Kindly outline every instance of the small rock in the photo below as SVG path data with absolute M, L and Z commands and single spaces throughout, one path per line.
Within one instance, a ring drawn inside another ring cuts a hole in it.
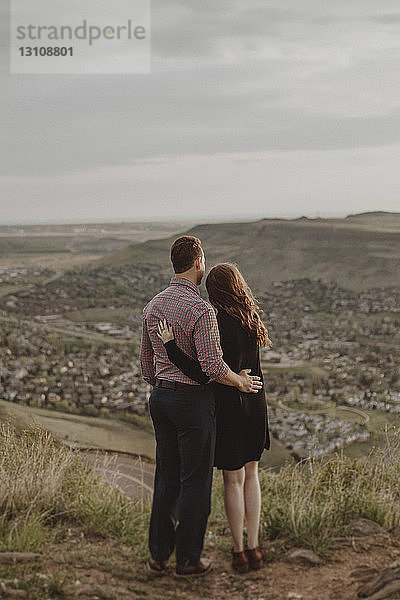
M 387 533 L 380 525 L 373 521 L 368 519 L 361 518 L 351 521 L 348 527 L 348 531 L 350 535 L 358 537 L 365 537 L 375 535 L 381 533 Z
M 303 600 L 303 596 L 302 595 L 295 592 L 289 592 L 288 595 L 288 600 Z
M 376 600 L 380 600 L 381 598 L 385 598 L 389 595 L 400 590 L 400 567 L 397 560 L 392 566 L 384 569 L 369 581 L 365 583 L 358 589 L 357 594 L 358 598 L 366 598 Z
M 28 595 L 26 591 L 25 590 L 13 589 L 8 589 L 7 592 L 7 597 L 10 598 L 28 598 Z
M 357 580 L 362 583 L 369 581 L 378 574 L 377 569 L 368 565 L 363 564 L 358 566 L 350 573 L 350 577 L 351 577 Z
M 384 600 L 393 596 L 393 594 L 400 591 L 400 580 L 394 580 L 386 585 L 378 591 L 370 596 L 364 598 L 367 600 Z
M 28 598 L 27 592 L 25 590 L 15 589 L 10 588 L 5 585 L 3 581 L 1 582 L 0 583 L 0 597 L 3 598 L 11 599 L 16 598 Z
M 117 588 L 109 586 L 104 587 L 99 585 L 84 584 L 76 585 L 73 584 L 68 586 L 64 590 L 65 594 L 75 597 L 83 596 L 92 598 L 94 600 L 97 598 L 101 598 L 104 600 L 111 600 L 116 598 L 120 599 L 126 596 L 130 596 L 130 592 L 121 588 Z
M 322 563 L 321 559 L 312 551 L 307 549 L 299 549 L 290 553 L 287 558 L 289 562 L 306 564 L 317 565 Z
M 0 564 L 10 564 L 23 562 L 27 562 L 37 560 L 42 557 L 39 553 L 24 552 L 0 552 Z
M 389 532 L 392 536 L 396 538 L 400 538 L 400 526 L 396 525 L 398 526 L 394 526 L 393 528 L 389 530 Z

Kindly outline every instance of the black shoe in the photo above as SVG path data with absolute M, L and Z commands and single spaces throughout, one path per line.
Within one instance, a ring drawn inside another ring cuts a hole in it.
M 212 565 L 210 560 L 205 558 L 201 558 L 197 564 L 193 565 L 186 563 L 183 565 L 176 564 L 176 577 L 195 577 L 204 575 L 211 571 Z
M 156 576 L 160 577 L 166 574 L 167 574 L 167 561 L 157 561 L 151 558 L 147 561 L 146 567 L 148 571 L 149 572 Z

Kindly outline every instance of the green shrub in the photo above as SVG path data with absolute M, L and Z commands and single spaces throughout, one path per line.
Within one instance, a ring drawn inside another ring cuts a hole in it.
M 21 516 L 11 520 L 2 517 L 0 524 L 0 550 L 14 551 L 19 552 L 34 552 L 38 551 L 42 548 L 45 538 L 45 529 L 43 524 L 37 515 L 21 515 Z

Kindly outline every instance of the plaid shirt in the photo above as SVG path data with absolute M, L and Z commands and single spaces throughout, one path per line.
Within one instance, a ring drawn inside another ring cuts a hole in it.
M 201 298 L 197 286 L 189 280 L 177 277 L 173 277 L 170 282 L 170 286 L 154 297 L 145 307 L 143 313 L 143 326 L 140 359 L 143 378 L 149 383 L 154 385 L 156 377 L 162 379 L 195 385 L 199 384 L 188 377 L 169 361 L 163 342 L 157 335 L 157 327 L 160 320 L 166 319 L 168 324 L 172 326 L 177 345 L 188 355 L 199 360 L 203 371 L 212 379 L 218 379 L 225 376 L 228 371 L 228 367 L 222 358 L 222 353 L 216 316 L 211 305 Z

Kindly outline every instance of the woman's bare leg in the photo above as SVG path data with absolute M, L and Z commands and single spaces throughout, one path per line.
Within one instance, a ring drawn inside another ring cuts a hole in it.
M 258 476 L 258 462 L 253 461 L 246 464 L 244 468 L 245 473 L 244 484 L 244 496 L 245 514 L 248 544 L 248 548 L 251 549 L 255 548 L 260 544 L 258 539 L 261 508 L 261 494 Z
M 243 551 L 243 534 L 245 510 L 244 495 L 245 467 L 234 471 L 223 471 L 224 485 L 224 500 L 226 513 L 230 528 L 233 540 L 233 548 L 234 552 L 239 552 Z

